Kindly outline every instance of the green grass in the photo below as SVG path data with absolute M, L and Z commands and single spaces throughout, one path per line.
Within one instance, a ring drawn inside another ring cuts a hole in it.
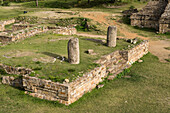
M 164 47 L 165 49 L 170 50 L 170 47 Z
M 164 59 L 168 62 L 170 62 L 170 59 Z
M 82 71 L 85 72 L 90 70 L 88 69 L 92 69 L 97 66 L 93 62 L 98 59 L 103 55 L 108 54 L 115 51 L 115 50 L 119 50 L 129 45 L 129 43 L 122 40 L 118 40 L 117 45 L 115 48 L 111 48 L 104 45 L 100 43 L 93 42 L 88 40 L 84 40 L 87 38 L 80 37 L 80 64 L 76 65 L 73 65 L 69 64 L 67 60 L 65 61 L 61 62 L 61 56 L 65 57 L 67 59 L 67 46 L 68 40 L 52 41 L 49 40 L 56 40 L 60 38 L 68 38 L 71 36 L 65 36 L 52 34 L 48 33 L 50 34 L 43 34 L 39 35 L 29 38 L 26 39 L 17 43 L 12 43 L 3 47 L 0 48 L 0 61 L 1 63 L 13 66 L 21 66 L 30 68 L 34 70 L 38 73 L 40 78 L 50 79 L 54 81 L 57 81 L 62 82 L 65 78 L 70 79 L 70 81 L 75 79 L 77 76 L 81 76 L 83 75 L 78 73 Z M 39 59 L 42 57 L 48 59 L 56 58 L 57 60 L 56 61 L 55 63 L 45 63 L 37 62 L 33 61 L 34 57 Z M 97 52 L 97 55 L 93 56 L 86 53 L 85 51 L 89 50 L 87 49 L 93 49 L 96 54 Z M 3 57 L 3 55 L 11 57 L 12 58 L 9 58 Z M 60 60 L 56 57 L 60 56 Z M 15 55 L 20 54 L 19 57 Z M 22 56 L 26 54 L 28 54 L 26 56 Z
M 12 112 L 14 113 L 19 111 L 21 113 L 40 113 L 44 112 L 49 113 L 62 113 L 60 112 L 68 113 L 66 112 L 81 113 L 87 112 L 96 113 L 101 113 L 105 112 L 112 113 L 125 113 L 123 112 L 130 113 L 168 113 L 169 109 L 169 105 L 170 85 L 169 86 L 170 72 L 169 74 L 170 63 L 163 63 L 159 62 L 158 58 L 149 53 L 149 54 L 142 58 L 144 62 L 142 63 L 137 63 L 132 66 L 131 70 L 128 74 L 132 78 L 122 78 L 107 82 L 103 88 L 99 89 L 95 89 L 91 92 L 86 94 L 75 103 L 68 107 L 57 103 L 58 102 L 52 102 L 35 98 L 29 96 L 24 94 L 24 91 L 19 90 L 11 87 L 7 85 L 0 85 L 0 112 L 10 113 Z
M 4 20 L 13 18 L 21 14 L 21 11 L 16 9 L 7 9 L 0 6 L 0 20 Z

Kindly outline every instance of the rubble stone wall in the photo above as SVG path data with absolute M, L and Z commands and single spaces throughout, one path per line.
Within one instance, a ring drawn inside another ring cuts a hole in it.
M 29 95 L 43 99 L 45 99 L 53 101 L 59 101 L 61 103 L 68 105 L 69 97 L 68 99 L 68 94 L 69 86 L 66 84 L 64 84 L 53 82 L 50 80 L 40 79 L 35 77 L 31 77 L 27 75 L 24 75 L 23 78 L 23 86 L 26 91 L 28 91 L 33 92 Z
M 43 99 L 51 100 L 54 101 L 58 101 L 63 104 L 68 105 L 76 101 L 80 98 L 86 93 L 89 92 L 96 87 L 99 83 L 103 81 L 105 77 L 107 77 L 109 72 L 113 73 L 118 74 L 128 67 L 130 67 L 133 62 L 137 61 L 139 59 L 144 55 L 148 53 L 148 46 L 149 42 L 148 41 L 144 41 L 133 48 L 129 50 L 120 51 L 116 51 L 100 58 L 99 60 L 95 61 L 95 63 L 97 63 L 101 65 L 102 66 L 97 67 L 94 69 L 86 73 L 84 73 L 82 77 L 78 77 L 75 81 L 68 83 L 59 83 L 53 82 L 49 80 L 40 79 L 36 77 L 31 77 L 28 75 L 24 75 L 22 76 L 22 80 L 18 80 L 15 84 L 20 83 L 21 85 L 20 87 L 24 88 L 27 91 L 31 91 L 30 95 L 36 97 Z M 16 82 L 12 82 L 16 79 L 9 77 L 4 76 L 2 81 L 5 84 L 13 85 Z M 127 62 L 129 61 L 132 62 L 132 63 Z
M 4 36 L 0 36 L 0 40 L 3 42 L 8 41 L 8 42 L 12 41 L 16 41 L 17 40 L 22 39 L 33 36 L 40 33 L 44 33 L 48 31 L 49 30 L 45 27 L 39 26 L 38 27 L 23 29 L 25 30 L 21 30 L 11 33 L 9 33 Z
M 4 31 L 5 29 L 5 25 L 7 25 L 11 24 L 15 22 L 15 19 L 10 19 L 12 20 L 0 21 L 0 31 Z
M 129 50 L 124 51 L 120 51 L 120 54 L 122 54 L 123 58 L 127 60 L 128 62 L 128 63 L 132 64 L 136 61 L 142 57 L 144 57 L 142 56 L 148 53 L 149 43 L 149 42 L 145 40 L 145 41 L 141 43 L 133 48 Z
M 16 31 L 28 28 L 33 27 L 35 27 L 35 25 L 31 24 L 14 24 L 12 27 L 13 31 Z
M 31 27 L 35 25 L 28 25 L 30 26 L 24 25 L 20 25 L 16 24 L 13 26 L 14 32 L 10 33 L 6 33 L 5 35 L 1 35 L 0 37 L 0 41 L 3 42 L 8 42 L 15 41 L 21 39 L 27 38 L 35 35 L 41 33 L 46 33 L 48 31 L 53 31 L 54 34 L 72 35 L 76 34 L 77 32 L 78 31 L 74 28 L 58 27 L 43 27 L 45 26 Z M 22 29 L 20 28 L 27 28 L 25 29 L 19 30 L 17 29 Z M 14 31 L 17 30 L 19 31 Z
M 77 32 L 76 28 L 72 27 L 52 27 L 48 26 L 48 29 L 53 31 L 54 34 L 58 34 L 67 35 L 73 35 L 77 33 Z

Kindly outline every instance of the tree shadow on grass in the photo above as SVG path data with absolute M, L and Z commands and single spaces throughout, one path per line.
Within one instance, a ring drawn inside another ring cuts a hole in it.
M 105 40 L 97 39 L 88 38 L 84 38 L 83 40 L 87 40 L 90 41 L 104 45 L 106 43 Z
M 68 59 L 66 57 L 56 54 L 48 52 L 42 52 L 42 54 L 52 57 L 54 57 L 55 58 L 63 61 L 68 62 Z

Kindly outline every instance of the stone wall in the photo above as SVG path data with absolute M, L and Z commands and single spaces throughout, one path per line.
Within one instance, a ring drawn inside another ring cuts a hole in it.
M 103 81 L 106 76 L 107 76 L 106 69 L 106 65 L 102 65 L 102 66 L 96 68 L 87 73 L 84 74 L 83 77 L 80 77 L 78 78 L 74 81 L 69 84 L 70 87 L 69 98 L 70 96 L 69 100 L 69 104 L 70 104 L 76 101 L 86 93 L 89 92 L 97 86 L 97 84 L 98 84 Z
M 7 42 L 15 41 L 21 39 L 27 38 L 35 35 L 41 33 L 46 33 L 47 31 L 51 31 L 55 34 L 71 35 L 73 35 L 77 33 L 77 30 L 75 28 L 59 27 L 47 27 L 43 26 L 33 27 L 31 27 L 36 25 L 26 25 L 18 24 L 14 24 L 13 28 L 14 32 L 10 33 L 4 32 L 4 34 L 1 34 L 0 37 L 0 41 L 4 43 Z M 18 30 L 18 29 L 22 29 L 23 30 Z M 16 30 L 18 31 L 15 31 Z
M 28 75 L 23 75 L 22 78 L 22 82 L 17 82 L 23 84 L 20 86 L 26 90 L 27 91 L 31 91 L 30 95 L 36 97 L 43 99 L 51 100 L 54 101 L 58 101 L 63 104 L 68 105 L 76 101 L 80 98 L 86 93 L 91 91 L 93 89 L 108 76 L 108 73 L 112 73 L 115 75 L 114 77 L 125 69 L 130 67 L 133 63 L 139 59 L 144 55 L 148 53 L 148 47 L 149 43 L 148 41 L 144 41 L 131 49 L 130 50 L 126 50 L 116 51 L 107 55 L 101 57 L 99 60 L 95 61 L 95 63 L 97 63 L 101 65 L 102 66 L 97 67 L 94 69 L 86 73 L 84 73 L 82 77 L 78 77 L 75 81 L 68 83 L 61 83 L 51 82 L 51 80 L 48 80 L 40 79 L 36 77 L 31 77 Z M 14 78 L 7 77 L 3 77 L 2 83 L 7 84 L 14 84 L 15 82 L 13 82 Z
M 160 19 L 159 22 L 159 32 L 162 33 L 170 32 L 170 0 L 169 0 L 168 4 L 165 9 L 164 13 L 162 14 Z
M 133 26 L 137 26 L 142 28 L 145 27 L 149 28 L 153 28 L 157 30 L 159 30 L 159 21 L 161 17 L 162 13 L 163 14 L 168 3 L 168 0 L 151 0 L 144 8 L 137 13 L 132 14 L 131 18 L 130 16 L 131 20 L 131 25 Z M 169 10 L 170 10 L 170 9 L 166 9 Z M 168 21 L 167 19 L 166 21 Z
M 35 77 L 31 77 L 27 75 L 24 75 L 23 78 L 23 86 L 26 91 L 30 91 L 32 93 L 29 95 L 43 99 L 45 99 L 53 101 L 59 101 L 61 103 L 68 105 L 69 98 L 68 97 L 68 92 L 69 88 L 68 84 L 64 84 L 53 82 L 51 82 L 51 80 L 40 79 Z
M 54 34 L 58 34 L 67 35 L 72 35 L 77 34 L 77 32 L 76 28 L 72 27 L 58 27 L 60 26 L 56 27 L 52 27 L 48 26 L 48 29 L 53 31 Z
M 33 24 L 15 24 L 12 26 L 12 30 L 15 31 L 16 31 L 28 28 L 37 26 Z
M 31 72 L 34 72 L 32 70 L 27 68 L 21 67 L 15 67 L 9 66 L 2 64 L 0 64 L 0 69 L 3 70 L 8 74 L 18 75 L 22 75 L 31 74 Z
M 140 44 L 129 50 L 124 51 L 120 51 L 120 54 L 122 54 L 123 58 L 127 60 L 128 62 L 128 63 L 132 64 L 139 59 L 144 55 L 148 53 L 149 43 L 148 41 L 143 41 L 145 42 L 141 42 Z
M 16 32 L 6 34 L 6 36 L 0 36 L 0 40 L 3 42 L 9 41 L 8 42 L 12 41 L 16 41 L 17 40 L 22 39 L 33 36 L 40 33 L 44 33 L 48 31 L 49 30 L 45 27 L 39 26 L 38 27 L 23 29 L 25 30 L 14 31 Z
M 0 21 L 0 31 L 4 31 L 5 29 L 5 25 L 7 25 L 11 24 L 15 22 L 15 19 L 10 19 L 12 20 Z

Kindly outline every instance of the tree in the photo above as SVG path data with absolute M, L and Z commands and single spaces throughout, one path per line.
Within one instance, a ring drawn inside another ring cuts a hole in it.
M 88 0 L 88 5 L 90 2 L 90 0 Z
M 3 4 L 3 0 L 1 0 L 1 4 Z
M 38 6 L 38 0 L 35 0 L 36 4 L 37 8 Z

